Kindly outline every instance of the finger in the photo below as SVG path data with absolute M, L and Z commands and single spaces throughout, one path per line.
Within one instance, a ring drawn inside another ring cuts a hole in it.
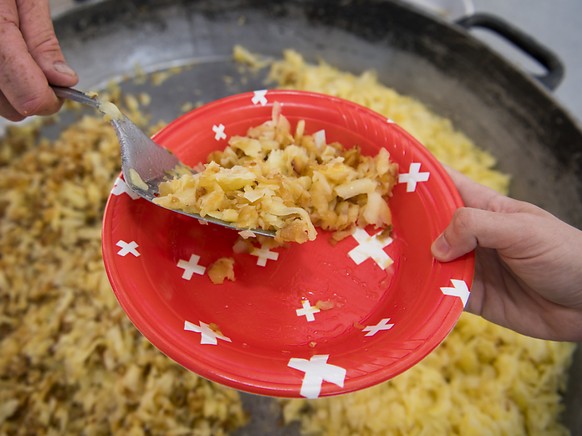
M 0 117 L 5 118 L 10 121 L 20 121 L 25 118 L 21 114 L 16 111 L 8 101 L 2 92 L 0 92 Z
M 19 28 L 18 10 L 13 2 L 3 2 L 0 7 L 0 89 L 10 104 L 20 115 L 25 116 L 36 114 L 45 114 L 55 112 L 60 106 L 60 102 L 49 87 L 45 76 L 30 54 Z
M 524 214 L 511 214 L 499 213 L 472 208 L 460 208 L 454 214 L 450 224 L 444 231 L 433 243 L 431 248 L 434 258 L 443 261 L 451 261 L 474 250 L 477 246 L 499 250 L 503 250 L 520 243 L 519 239 L 523 239 L 524 231 L 529 231 L 524 226 Z
M 469 207 L 483 209 L 488 209 L 489 203 L 498 196 L 501 195 L 495 191 L 483 185 L 479 184 L 461 173 L 449 167 L 446 167 L 448 173 L 459 192 L 466 206 Z
M 78 77 L 74 70 L 67 64 L 54 31 L 49 8 L 49 2 L 45 1 L 31 0 L 19 0 L 19 6 L 20 28 L 31 55 L 37 63 L 46 76 L 50 84 L 61 86 L 74 86 L 78 81 Z
M 530 211 L 535 213 L 535 206 L 528 203 L 507 197 L 492 189 L 476 182 L 459 172 L 447 166 L 446 169 L 458 190 L 466 206 L 468 207 L 498 212 L 505 212 L 509 213 Z

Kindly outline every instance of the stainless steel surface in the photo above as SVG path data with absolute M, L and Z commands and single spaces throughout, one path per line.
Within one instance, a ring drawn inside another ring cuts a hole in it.
M 405 0 L 410 3 L 426 9 L 428 11 L 448 20 L 454 20 L 473 13 L 475 12 L 474 6 L 472 0 Z
M 97 97 L 92 97 L 76 89 L 59 87 L 52 87 L 59 98 L 69 99 L 96 109 L 102 112 L 104 116 L 111 118 L 110 122 L 115 130 L 121 149 L 122 171 L 126 184 L 141 197 L 155 204 L 153 200 L 158 196 L 160 183 L 168 179 L 169 175 L 178 167 L 191 170 L 187 165 L 183 164 L 173 153 L 154 142 L 138 127 L 115 107 L 107 109 L 107 102 L 100 101 Z M 189 216 L 198 220 L 208 222 L 235 230 L 244 230 L 224 221 L 208 216 L 202 216 L 198 214 L 188 213 L 178 210 L 171 211 Z M 274 238 L 274 232 L 261 229 L 251 229 L 255 234 Z M 148 185 L 146 190 L 143 184 Z

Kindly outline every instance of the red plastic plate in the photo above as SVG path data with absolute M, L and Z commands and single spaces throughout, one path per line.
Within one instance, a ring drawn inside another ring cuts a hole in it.
M 204 162 L 210 151 L 224 148 L 230 135 L 244 135 L 247 129 L 270 119 L 274 101 L 282 103 L 282 112 L 294 125 L 301 119 L 306 120 L 306 133 L 324 130 L 327 142 L 338 141 L 346 147 L 359 145 L 364 153 L 376 154 L 379 147 L 386 147 L 399 166 L 399 181 L 389 202 L 393 216 L 393 238 L 380 244 L 372 229 L 362 229 L 333 246 L 327 233 L 320 231 L 315 241 L 273 250 L 258 250 L 251 254 L 235 254 L 233 249 L 238 233 L 215 225 L 201 225 L 197 220 L 166 210 L 132 195 L 121 178 L 116 181 L 106 208 L 103 230 L 103 258 L 116 298 L 137 328 L 160 350 L 186 368 L 206 378 L 240 390 L 272 396 L 313 398 L 351 392 L 386 381 L 416 364 L 440 344 L 458 320 L 468 297 L 473 275 L 474 261 L 472 254 L 451 263 L 440 263 L 431 258 L 430 247 L 462 202 L 446 171 L 422 145 L 390 120 L 354 103 L 320 94 L 294 91 L 258 91 L 218 100 L 182 116 L 156 135 L 155 140 L 175 152 L 188 165 Z M 222 256 L 234 257 L 236 281 L 214 286 L 205 272 L 208 266 Z M 318 300 L 334 307 L 317 311 Z

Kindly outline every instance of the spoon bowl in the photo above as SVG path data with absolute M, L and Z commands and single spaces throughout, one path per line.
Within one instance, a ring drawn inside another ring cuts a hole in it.
M 125 181 L 129 188 L 141 197 L 155 204 L 153 200 L 158 196 L 160 183 L 168 179 L 177 168 L 185 168 L 193 172 L 191 168 L 183 163 L 172 152 L 156 143 L 149 137 L 111 102 L 103 101 L 96 97 L 72 88 L 52 86 L 53 90 L 59 98 L 71 100 L 94 108 L 101 112 L 111 123 L 119 140 L 121 152 L 122 173 Z M 250 230 L 255 234 L 274 238 L 275 232 L 262 229 L 247 229 L 238 227 L 228 222 L 207 216 L 170 209 L 175 212 L 192 217 L 196 219 L 230 228 L 237 231 Z

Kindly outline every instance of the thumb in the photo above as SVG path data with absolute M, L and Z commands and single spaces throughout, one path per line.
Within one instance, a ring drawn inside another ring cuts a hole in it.
M 517 214 L 495 212 L 465 207 L 456 210 L 450 223 L 441 235 L 433 242 L 431 249 L 433 256 L 439 261 L 450 261 L 470 252 L 478 246 L 501 250 L 514 244 L 520 229 L 523 229 L 523 224 Z
M 19 9 L 20 29 L 24 39 L 28 47 L 30 54 L 42 70 L 50 84 L 61 86 L 74 86 L 78 81 L 78 77 L 76 73 L 66 62 L 53 28 L 49 7 L 49 2 L 32 0 L 22 0 L 19 4 Z

